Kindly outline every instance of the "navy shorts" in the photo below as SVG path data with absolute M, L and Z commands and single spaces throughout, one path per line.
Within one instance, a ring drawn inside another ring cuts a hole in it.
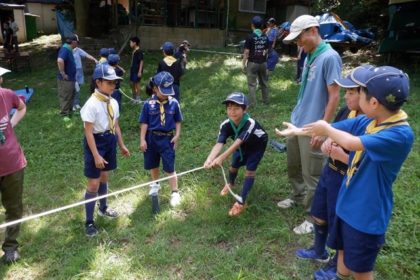
M 131 68 L 130 71 L 130 81 L 135 83 L 140 82 L 141 78 L 138 77 L 138 68 L 134 69 Z
M 329 230 L 334 221 L 336 204 L 337 200 L 338 193 L 341 186 L 344 175 L 337 171 L 336 171 L 329 167 L 328 163 L 323 169 L 319 181 L 317 185 L 312 204 L 311 211 L 311 215 L 319 219 L 326 220 Z
M 116 100 L 119 106 L 119 112 L 123 111 L 122 110 L 121 101 L 122 99 L 122 95 L 119 89 L 115 89 L 112 94 L 111 96 Z
M 259 149 L 254 151 L 244 150 L 242 152 L 243 158 L 241 162 L 240 158 L 240 154 L 239 150 L 236 150 L 232 156 L 231 168 L 232 167 L 236 169 L 241 167 L 242 166 L 246 166 L 246 170 L 251 171 L 256 171 L 257 167 L 264 155 L 267 143 L 265 143 L 264 149 Z
M 336 216 L 333 226 L 333 229 L 328 238 L 328 246 L 334 249 L 344 251 L 344 263 L 351 271 L 361 273 L 373 271 L 373 270 L 377 256 L 382 246 L 385 242 L 385 234 L 375 235 L 362 232 L 355 229 L 338 217 Z
M 106 132 L 102 134 L 94 134 L 96 145 L 98 152 L 109 164 L 105 164 L 105 169 L 100 169 L 96 168 L 94 158 L 92 153 L 87 143 L 86 139 L 85 137 L 83 142 L 84 150 L 84 175 L 89 178 L 100 178 L 100 171 L 107 171 L 116 169 L 117 165 L 116 153 L 117 139 L 117 135 Z
M 168 173 L 171 173 L 175 171 L 175 155 L 174 144 L 170 142 L 173 136 L 169 135 L 156 135 L 151 132 L 147 132 L 146 136 L 147 148 L 146 152 L 144 152 L 144 168 L 147 170 L 153 169 L 159 167 L 160 163 L 160 159 L 162 159 L 163 166 L 163 170 Z

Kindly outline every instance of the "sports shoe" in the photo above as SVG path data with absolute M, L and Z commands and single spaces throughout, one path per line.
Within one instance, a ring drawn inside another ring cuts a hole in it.
M 231 187 L 230 184 L 226 184 L 220 192 L 220 195 L 223 196 L 227 195 L 229 192 L 229 187 Z
M 325 249 L 324 252 L 322 255 L 317 255 L 313 247 L 312 247 L 308 249 L 298 249 L 296 252 L 296 256 L 301 259 L 312 260 L 314 260 L 323 263 L 328 263 L 328 262 L 330 258 L 328 253 Z
M 303 223 L 293 229 L 294 232 L 299 235 L 304 234 L 312 233 L 314 231 L 314 227 L 313 223 L 310 222 L 306 220 Z
M 241 214 L 241 212 L 245 211 L 246 205 L 241 204 L 237 202 L 235 202 L 231 209 L 229 211 L 229 216 L 237 216 Z
M 114 210 L 108 207 L 107 206 L 104 210 L 98 209 L 98 215 L 101 216 L 111 218 L 115 218 L 119 216 L 119 214 Z
M 295 201 L 289 198 L 286 199 L 281 201 L 277 203 L 277 206 L 283 209 L 287 209 L 295 205 L 296 203 Z
M 93 237 L 97 235 L 98 233 L 98 231 L 93 222 L 91 223 L 89 223 L 85 225 L 85 232 L 87 237 Z
M 158 195 L 158 193 L 160 189 L 160 184 L 158 183 L 152 183 L 148 186 L 150 186 L 150 190 L 148 194 L 151 195 Z
M 81 106 L 78 104 L 73 106 L 73 111 L 77 111 L 81 109 Z
M 181 202 L 181 198 L 180 194 L 176 191 L 177 192 L 172 192 L 170 200 L 170 206 L 173 207 L 177 207 Z
M 325 268 L 322 268 L 314 272 L 314 279 L 317 280 L 332 280 L 336 279 L 337 269 L 336 265 L 332 265 Z
M 4 263 L 9 264 L 11 264 L 19 260 L 20 258 L 20 256 L 17 250 L 13 250 L 14 249 L 10 250 L 6 250 L 4 253 L 3 259 Z

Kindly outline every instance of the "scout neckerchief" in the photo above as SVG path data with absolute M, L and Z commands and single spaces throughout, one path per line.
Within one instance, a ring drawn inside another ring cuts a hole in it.
M 256 34 L 257 37 L 259 37 L 264 33 L 259 29 L 254 29 L 253 33 Z
M 171 56 L 167 56 L 162 60 L 170 67 L 178 60 L 175 57 Z
M 95 91 L 93 94 L 99 101 L 104 102 L 107 104 L 107 112 L 109 124 L 110 131 L 112 134 L 116 134 L 115 133 L 114 112 L 111 103 L 111 98 L 104 95 L 96 90 Z
M 371 121 L 366 128 L 365 134 L 374 134 L 379 132 L 382 130 L 395 126 L 408 125 L 408 122 L 406 122 L 408 116 L 404 111 L 400 110 L 398 113 L 390 117 L 380 124 L 378 126 L 376 120 Z M 347 176 L 346 187 L 348 187 L 352 177 L 358 169 L 358 166 L 363 156 L 363 150 L 360 150 L 355 153 L 350 166 L 347 171 Z
M 72 54 L 73 52 L 73 50 L 69 44 L 65 43 L 63 46 L 63 48 L 64 48 L 68 49 Z
M 351 110 L 348 115 L 347 118 L 348 119 L 356 117 L 358 112 L 357 110 Z
M 310 67 L 316 58 L 323 53 L 328 50 L 331 49 L 331 46 L 323 41 L 321 41 L 321 42 L 317 47 L 313 53 L 308 53 L 306 59 L 306 61 L 302 76 L 300 89 L 299 92 L 298 99 L 298 103 L 302 100 L 304 92 L 307 82 Z
M 136 51 L 140 49 L 140 47 L 136 46 L 138 47 L 134 48 L 134 50 L 132 52 L 132 64 L 134 61 L 134 56 Z
M 235 140 L 238 138 L 240 130 L 242 129 L 247 122 L 249 120 L 250 116 L 248 113 L 245 113 L 242 118 L 237 128 L 235 124 L 230 118 L 229 121 L 229 122 L 235 134 L 234 139 Z M 241 162 L 243 160 L 243 156 L 242 152 L 241 147 L 239 147 L 240 157 Z
M 160 116 L 161 126 L 163 126 L 164 127 L 166 123 L 165 112 L 164 106 L 167 102 L 168 104 L 168 99 L 161 101 L 157 98 L 156 101 L 159 105 L 160 111 Z

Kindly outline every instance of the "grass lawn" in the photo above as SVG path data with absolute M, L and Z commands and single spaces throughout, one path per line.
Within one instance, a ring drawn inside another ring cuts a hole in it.
M 296 248 L 312 245 L 312 235 L 296 236 L 291 229 L 304 220 L 304 211 L 300 208 L 282 211 L 275 204 L 292 192 L 287 180 L 286 156 L 269 147 L 257 172 L 256 183 L 250 194 L 246 212 L 238 218 L 230 218 L 227 213 L 233 202 L 232 197 L 220 197 L 219 192 L 223 184 L 221 170 L 200 171 L 178 178 L 183 199 L 182 206 L 172 211 L 168 203 L 170 191 L 166 182 L 160 192 L 161 213 L 154 218 L 147 189 L 140 189 L 109 199 L 109 204 L 122 214 L 117 220 L 105 220 L 99 217 L 96 221 L 101 234 L 92 239 L 86 237 L 84 231 L 84 207 L 79 207 L 23 224 L 20 239 L 22 261 L 10 266 L 0 265 L 0 279 L 310 279 L 313 271 L 319 268 L 318 264 L 295 259 Z M 54 52 L 36 54 L 32 72 L 6 74 L 4 87 L 19 89 L 26 85 L 35 88 L 35 93 L 29 104 L 26 116 L 16 129 L 19 140 L 25 151 L 28 163 L 25 173 L 24 204 L 25 216 L 82 200 L 84 195 L 86 180 L 83 175 L 82 122 L 77 114 L 66 124 L 58 115 L 58 102 L 55 76 L 56 66 Z M 219 103 L 232 91 L 247 91 L 246 79 L 240 70 L 240 60 L 230 56 L 191 52 L 188 72 L 182 80 L 181 92 L 184 120 L 176 164 L 177 171 L 182 172 L 202 165 L 216 138 L 220 122 L 226 118 L 224 106 Z M 387 236 L 387 243 L 377 260 L 376 279 L 416 279 L 420 273 L 419 263 L 420 201 L 418 192 L 420 172 L 419 139 L 415 145 L 394 186 L 395 205 L 393 218 Z M 119 168 L 111 174 L 110 189 L 114 191 L 149 181 L 149 175 L 143 168 L 143 155 L 139 152 L 138 119 L 140 107 L 123 98 L 123 109 L 120 121 L 125 142 L 132 154 L 130 158 L 119 157 Z M 271 138 L 275 138 L 273 129 L 288 118 L 295 103 L 298 88 L 294 81 L 295 69 L 293 61 L 283 61 L 270 79 L 272 103 L 268 106 L 260 105 L 249 113 L 265 127 Z M 420 133 L 420 82 L 418 73 L 411 72 L 411 100 L 405 107 L 416 135 Z M 142 87 L 155 70 L 161 54 L 157 52 L 146 52 L 146 67 Z M 82 101 L 88 98 L 88 85 L 82 87 Z M 130 55 L 123 56 L 123 66 L 128 70 Z M 131 95 L 126 77 L 122 89 Z M 0 220 L 4 222 L 4 210 L 2 210 Z M 240 174 L 238 184 L 243 182 Z

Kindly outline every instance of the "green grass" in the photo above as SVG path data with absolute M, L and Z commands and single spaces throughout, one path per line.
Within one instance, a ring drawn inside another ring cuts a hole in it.
M 201 171 L 178 178 L 184 201 L 179 209 L 171 210 L 168 205 L 169 189 L 165 182 L 160 193 L 161 213 L 155 218 L 151 212 L 151 203 L 144 188 L 109 199 L 111 205 L 123 215 L 116 220 L 96 219 L 101 233 L 96 238 L 88 239 L 84 233 L 84 208 L 80 207 L 25 223 L 20 236 L 22 262 L 9 266 L 0 265 L 0 278 L 11 279 L 309 279 L 319 264 L 296 260 L 294 250 L 311 244 L 312 236 L 296 236 L 291 229 L 303 220 L 304 212 L 299 207 L 282 212 L 275 203 L 291 194 L 291 188 L 287 181 L 286 155 L 278 153 L 269 147 L 258 170 L 256 183 L 249 197 L 249 208 L 239 218 L 230 218 L 227 213 L 233 202 L 232 198 L 218 196 L 223 181 L 220 170 Z M 86 180 L 83 175 L 83 153 L 82 149 L 83 127 L 79 116 L 75 116 L 70 123 L 64 123 L 58 115 L 58 102 L 55 75 L 56 67 L 54 55 L 39 55 L 35 59 L 33 73 L 14 73 L 5 75 L 4 87 L 23 88 L 25 84 L 35 88 L 35 94 L 29 104 L 27 115 L 15 130 L 29 162 L 25 172 L 24 206 L 26 215 L 37 213 L 81 200 L 84 194 Z M 221 101 L 232 91 L 247 91 L 245 76 L 240 71 L 240 60 L 228 56 L 191 52 L 188 72 L 182 80 L 181 92 L 184 121 L 176 161 L 177 171 L 182 172 L 202 165 L 216 138 L 219 124 L 226 116 Z M 418 192 L 420 172 L 419 143 L 418 139 L 394 186 L 395 202 L 394 214 L 387 236 L 387 244 L 378 257 L 375 274 L 378 279 L 417 279 L 419 274 L 419 223 L 420 209 Z M 119 168 L 111 174 L 110 184 L 111 192 L 149 181 L 149 175 L 143 168 L 143 158 L 138 149 L 138 118 L 140 106 L 131 104 L 124 98 L 123 109 L 120 121 L 125 141 L 132 154 L 130 158 L 119 157 Z M 295 70 L 293 62 L 282 62 L 271 79 L 271 105 L 258 107 L 250 113 L 265 127 L 271 138 L 274 138 L 274 128 L 289 117 L 295 103 L 298 88 L 293 81 Z M 410 122 L 417 136 L 419 132 L 420 79 L 412 72 L 411 97 L 405 108 L 411 118 Z M 146 52 L 145 82 L 154 72 L 161 55 L 156 52 Z M 82 99 L 86 100 L 89 88 L 84 85 Z M 123 66 L 128 67 L 129 54 L 123 57 Z M 130 93 L 128 83 L 124 80 L 123 91 Z

